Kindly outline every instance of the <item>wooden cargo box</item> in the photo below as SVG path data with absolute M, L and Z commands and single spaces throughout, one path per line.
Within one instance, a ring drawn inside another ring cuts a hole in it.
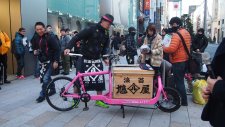
M 153 81 L 154 71 L 152 70 L 143 70 L 141 69 L 137 66 L 124 66 L 122 67 L 113 67 L 113 98 L 130 99 L 148 99 L 152 98 L 153 86 Z

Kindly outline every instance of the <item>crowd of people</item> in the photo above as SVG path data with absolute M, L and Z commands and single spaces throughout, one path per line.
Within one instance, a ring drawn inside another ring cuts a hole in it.
M 62 65 L 63 75 L 68 75 L 74 65 L 76 72 L 86 72 L 93 64 L 99 71 L 103 69 L 102 59 L 107 66 L 109 64 L 109 60 L 101 56 L 110 53 L 110 48 L 114 54 L 126 56 L 127 64 L 134 64 L 135 62 L 134 56 L 138 55 L 137 50 L 139 45 L 141 53 L 139 57 L 140 67 L 143 69 L 148 69 L 147 63 L 158 73 L 162 64 L 163 60 L 169 61 L 172 65 L 172 71 L 174 78 L 174 88 L 177 89 L 181 96 L 181 106 L 188 106 L 187 98 L 184 80 L 185 74 L 188 73 L 187 66 L 188 66 L 187 62 L 189 59 L 189 54 L 196 58 L 197 66 L 197 73 L 200 73 L 202 69 L 202 61 L 199 54 L 204 52 L 208 44 L 208 40 L 204 34 L 204 29 L 200 28 L 195 36 L 191 37 L 190 33 L 182 26 L 182 20 L 178 17 L 173 17 L 169 23 L 171 27 L 167 29 L 165 28 L 159 33 L 154 25 L 148 25 L 144 34 L 139 35 L 138 43 L 135 38 L 136 31 L 135 27 L 129 27 L 127 36 L 122 35 L 118 32 L 114 32 L 110 38 L 109 31 L 110 27 L 113 23 L 114 18 L 111 14 L 107 14 L 101 17 L 100 22 L 95 25 L 86 28 L 79 32 L 76 31 L 71 34 L 70 30 L 62 28 L 60 31 L 60 38 L 52 32 L 52 27 L 49 25 L 45 27 L 45 24 L 41 22 L 36 22 L 35 27 L 35 33 L 31 41 L 27 41 L 26 32 L 26 28 L 20 28 L 16 34 L 12 42 L 10 40 L 6 32 L 0 31 L 0 61 L 2 64 L 4 74 L 1 73 L 1 79 L 6 83 L 11 83 L 7 79 L 6 68 L 7 70 L 7 53 L 11 50 L 15 57 L 17 62 L 17 70 L 16 74 L 18 79 L 24 79 L 23 69 L 25 64 L 24 57 L 27 45 L 30 49 L 28 50 L 33 53 L 36 59 L 34 77 L 39 78 L 42 84 L 42 89 L 39 96 L 36 100 L 39 103 L 45 100 L 46 91 L 45 90 L 51 80 L 51 76 L 59 74 L 59 65 Z M 208 99 L 210 94 L 224 106 L 224 92 L 225 94 L 224 83 L 223 58 L 224 53 L 222 49 L 218 47 L 218 50 L 213 61 L 213 69 L 218 77 L 217 79 L 208 78 L 208 82 L 209 86 L 204 90 L 204 98 Z M 84 79 L 84 82 L 88 90 L 95 90 L 99 96 L 105 88 L 104 76 L 98 76 L 95 81 L 88 79 Z M 68 55 L 71 52 L 79 53 L 84 56 L 74 59 L 73 59 Z M 101 101 L 96 101 L 96 105 L 101 107 L 108 108 L 108 105 Z M 53 84 L 51 91 L 49 91 L 49 95 L 55 94 L 55 89 Z M 214 120 L 211 124 L 215 124 Z

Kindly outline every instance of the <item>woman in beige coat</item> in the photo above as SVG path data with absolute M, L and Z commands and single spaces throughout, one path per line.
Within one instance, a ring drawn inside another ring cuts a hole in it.
M 150 64 L 157 73 L 163 60 L 163 52 L 162 41 L 162 37 L 158 34 L 156 33 L 156 29 L 154 25 L 149 25 L 146 30 L 146 34 L 147 34 L 145 38 L 144 37 L 144 42 L 143 47 L 147 45 L 150 49 L 148 52 L 146 49 L 141 49 L 141 53 L 140 57 L 141 61 L 142 64 L 147 62 L 147 64 Z

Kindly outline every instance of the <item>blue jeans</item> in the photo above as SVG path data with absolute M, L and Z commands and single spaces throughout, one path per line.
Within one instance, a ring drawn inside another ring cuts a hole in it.
M 172 65 L 172 69 L 174 77 L 175 87 L 181 95 L 182 103 L 183 104 L 187 104 L 187 98 L 185 86 L 184 81 L 185 72 L 186 68 L 186 62 L 181 62 L 177 63 L 173 63 Z
M 46 89 L 48 85 L 52 80 L 51 77 L 52 71 L 52 67 L 50 64 L 50 66 L 45 74 L 44 74 L 42 86 L 42 91 L 41 89 L 40 95 L 41 97 L 45 97 L 46 93 Z M 55 85 L 51 85 L 51 91 L 55 91 Z

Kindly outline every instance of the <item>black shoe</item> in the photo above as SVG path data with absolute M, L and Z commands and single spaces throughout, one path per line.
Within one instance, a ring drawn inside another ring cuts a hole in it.
M 181 103 L 182 106 L 188 106 L 188 103 Z
M 39 96 L 36 100 L 37 103 L 40 103 L 44 101 L 46 99 L 43 97 Z
M 55 94 L 57 92 L 55 91 L 50 91 L 48 94 L 48 96 L 51 96 Z
M 11 81 L 5 80 L 4 83 L 9 84 L 11 83 Z

